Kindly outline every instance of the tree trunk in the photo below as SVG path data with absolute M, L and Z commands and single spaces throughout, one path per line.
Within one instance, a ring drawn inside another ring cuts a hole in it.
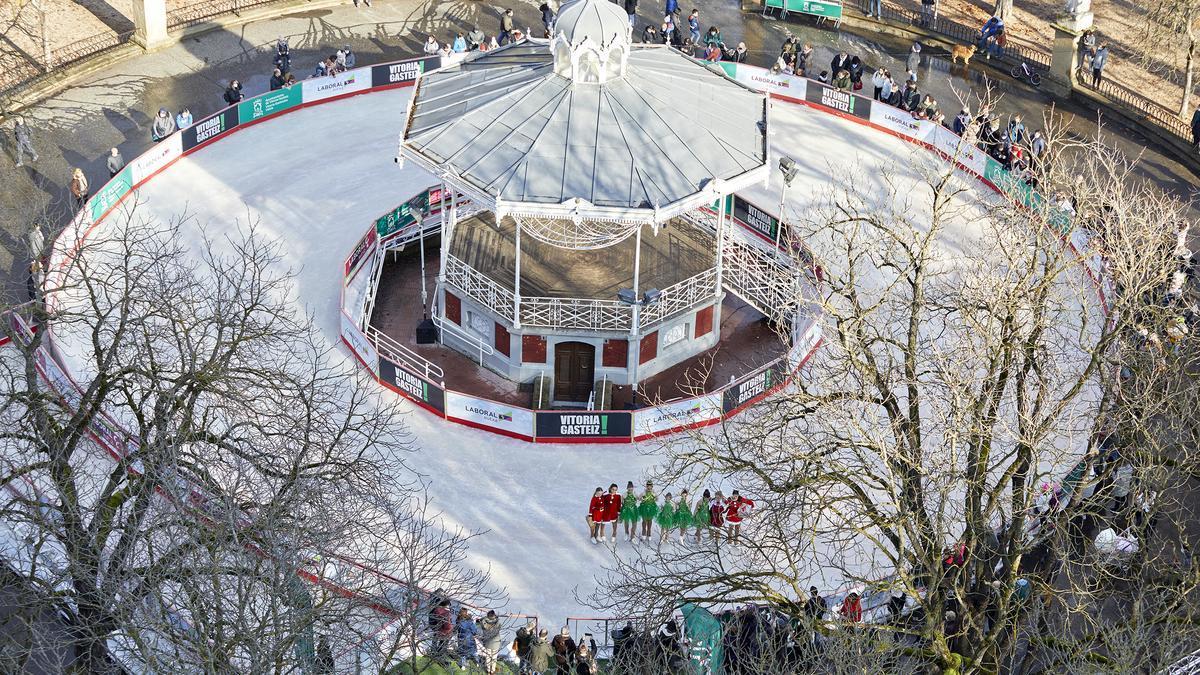
M 997 16 L 1003 21 L 1008 22 L 1013 12 L 1013 0 L 996 0 L 993 11 L 993 14 Z
M 1188 36 L 1189 40 L 1185 63 L 1185 79 L 1183 85 L 1183 92 L 1179 115 L 1182 120 L 1190 121 L 1187 115 L 1191 97 L 1194 75 L 1195 53 L 1197 45 L 1197 41 L 1189 25 Z

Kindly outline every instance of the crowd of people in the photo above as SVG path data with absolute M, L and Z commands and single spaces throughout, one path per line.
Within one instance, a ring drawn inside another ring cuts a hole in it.
M 628 481 L 625 494 L 619 494 L 617 483 L 612 483 L 607 491 L 597 486 L 590 501 L 586 518 L 592 544 L 606 542 L 605 526 L 609 524 L 611 541 L 617 543 L 617 522 L 622 523 L 624 539 L 629 542 L 651 540 L 654 524 L 659 528 L 659 542 L 665 542 L 672 532 L 677 532 L 679 542 L 684 542 L 689 530 L 694 530 L 694 538 L 698 544 L 707 530 L 716 542 L 723 533 L 729 541 L 736 543 L 740 536 L 742 522 L 751 515 L 755 502 L 734 490 L 728 498 L 718 489 L 714 496 L 710 490 L 704 489 L 699 499 L 692 503 L 688 489 L 682 489 L 676 498 L 670 491 L 663 494 L 660 501 L 652 481 L 647 481 L 642 492 L 636 493 L 633 481 Z

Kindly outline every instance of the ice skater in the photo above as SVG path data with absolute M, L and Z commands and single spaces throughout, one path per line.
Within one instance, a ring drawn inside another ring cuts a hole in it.
M 727 502 L 726 511 L 727 533 L 729 540 L 736 544 L 740 536 L 740 527 L 743 520 L 749 516 L 755 505 L 754 501 L 741 496 L 738 490 L 734 490 Z
M 600 522 L 603 518 L 604 511 L 603 502 L 603 489 L 600 487 L 596 487 L 590 502 L 586 519 L 589 529 L 589 534 L 593 544 L 599 543 L 598 539 L 599 535 L 598 531 L 602 526 Z
M 623 525 L 625 535 L 629 542 L 633 542 L 637 533 L 638 521 L 638 501 L 635 491 L 634 485 L 632 481 L 628 481 L 625 495 L 622 501 L 619 518 Z
M 652 481 L 647 481 L 645 485 L 645 489 L 640 499 L 638 510 L 641 521 L 641 539 L 646 540 L 650 539 L 652 523 L 657 513 L 657 498 L 654 491 Z
M 692 512 L 688 490 L 683 489 L 675 506 L 673 526 L 679 530 L 679 538 L 680 544 L 684 542 L 687 531 L 692 524 Z
M 674 504 L 672 500 L 672 494 L 668 492 L 664 495 L 662 506 L 660 507 L 656 516 L 656 520 L 660 528 L 660 543 L 666 540 L 670 532 L 674 525 Z
M 709 507 L 709 524 L 713 537 L 714 542 L 719 541 L 720 534 L 725 524 L 726 502 L 722 491 L 718 490 Z
M 605 507 L 605 522 L 611 524 L 610 530 L 611 540 L 615 545 L 617 541 L 617 521 L 622 510 L 623 500 L 618 491 L 618 484 L 612 483 L 609 488 L 608 494 L 605 496 L 607 500 Z
M 709 490 L 705 489 L 702 494 L 695 507 L 693 514 L 693 525 L 695 529 L 695 537 L 697 545 L 702 542 L 702 535 L 709 525 L 710 513 L 711 494 Z

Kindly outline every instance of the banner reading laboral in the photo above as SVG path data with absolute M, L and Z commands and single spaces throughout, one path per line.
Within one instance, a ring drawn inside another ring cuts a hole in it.
M 807 79 L 784 74 L 774 74 L 765 69 L 743 64 L 722 63 L 725 72 L 732 78 L 758 91 L 768 92 L 800 100 L 804 100 L 807 87 Z
M 358 327 L 343 310 L 341 314 L 341 335 L 351 350 L 352 349 L 367 368 L 374 374 L 378 376 L 379 372 L 379 359 L 378 352 Z
M 302 82 L 303 92 L 303 101 L 306 103 L 365 90 L 371 88 L 371 72 L 369 67 L 350 70 L 330 76 L 326 76 L 307 79 Z
M 537 411 L 536 416 L 536 435 L 538 439 L 569 440 L 630 440 L 632 429 L 632 415 L 628 412 L 595 412 L 594 411 Z
M 871 105 L 869 119 L 871 123 L 907 138 L 918 139 L 920 132 L 920 121 L 913 118 L 911 113 L 889 105 L 877 103 Z
M 446 418 L 469 423 L 508 435 L 532 441 L 534 426 L 534 415 L 533 411 L 484 399 L 480 399 L 450 391 L 446 391 Z
M 672 402 L 637 410 L 634 414 L 634 437 L 640 439 L 657 435 L 676 429 L 701 425 L 719 419 L 722 413 L 722 394 L 718 392 L 685 400 Z
M 132 185 L 138 185 L 174 160 L 182 155 L 182 133 L 174 133 L 152 146 L 145 152 L 130 162 L 132 174 Z
M 822 106 L 843 114 L 857 117 L 866 120 L 871 120 L 871 99 L 855 95 L 815 81 L 809 81 L 807 87 L 805 97 L 806 101 Z
M 938 125 L 931 130 L 924 140 L 946 156 L 980 177 L 985 176 L 987 155 L 982 151 L 969 143 L 963 142 L 961 138 L 951 130 Z
M 242 124 L 269 116 L 298 105 L 302 102 L 302 88 L 294 85 L 276 91 L 272 91 L 238 103 L 238 110 L 239 122 Z

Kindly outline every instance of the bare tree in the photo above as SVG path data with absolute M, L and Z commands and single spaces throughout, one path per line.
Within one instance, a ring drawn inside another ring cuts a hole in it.
M 1146 14 L 1135 35 L 1133 45 L 1142 63 L 1150 72 L 1165 75 L 1172 81 L 1177 82 L 1181 79 L 1182 94 L 1177 115 L 1187 121 L 1194 83 L 1197 48 L 1200 44 L 1200 3 L 1196 0 L 1164 0 L 1146 6 Z
M 1128 465 L 1142 476 L 1195 445 L 1195 425 L 1184 411 L 1194 400 L 1160 384 L 1132 390 L 1125 341 L 1179 320 L 1180 307 L 1162 305 L 1178 268 L 1173 224 L 1184 220 L 1183 206 L 1134 178 L 1132 163 L 1094 140 L 1066 138 L 1047 120 L 1053 152 L 1031 173 L 996 178 L 1011 199 L 984 195 L 970 180 L 919 150 L 910 159 L 925 175 L 919 187 L 893 181 L 888 170 L 829 186 L 830 193 L 795 226 L 794 234 L 818 256 L 827 278 L 813 299 L 824 313 L 826 343 L 795 387 L 710 431 L 665 444 L 657 481 L 697 489 L 715 483 L 733 484 L 760 503 L 740 543 L 716 537 L 670 545 L 613 564 L 592 602 L 625 614 L 660 616 L 683 601 L 714 604 L 767 603 L 799 617 L 810 581 L 841 579 L 864 592 L 869 629 L 835 631 L 842 655 L 877 655 L 879 643 L 903 646 L 905 668 L 933 664 L 966 672 L 1004 668 L 1038 638 L 1036 620 L 1070 633 L 1082 612 L 1096 621 L 1107 611 L 1064 572 L 1064 562 L 1087 534 L 1077 521 L 1087 494 L 1104 502 L 1115 472 Z M 1114 430 L 1155 452 L 1102 462 L 1096 444 Z M 900 615 L 889 616 L 887 599 L 900 591 L 909 600 Z M 1071 611 L 1038 611 L 1039 601 L 1059 603 L 1072 598 Z M 1152 367 L 1178 380 L 1178 363 L 1158 360 Z M 1104 257 L 1081 254 L 1086 238 Z

